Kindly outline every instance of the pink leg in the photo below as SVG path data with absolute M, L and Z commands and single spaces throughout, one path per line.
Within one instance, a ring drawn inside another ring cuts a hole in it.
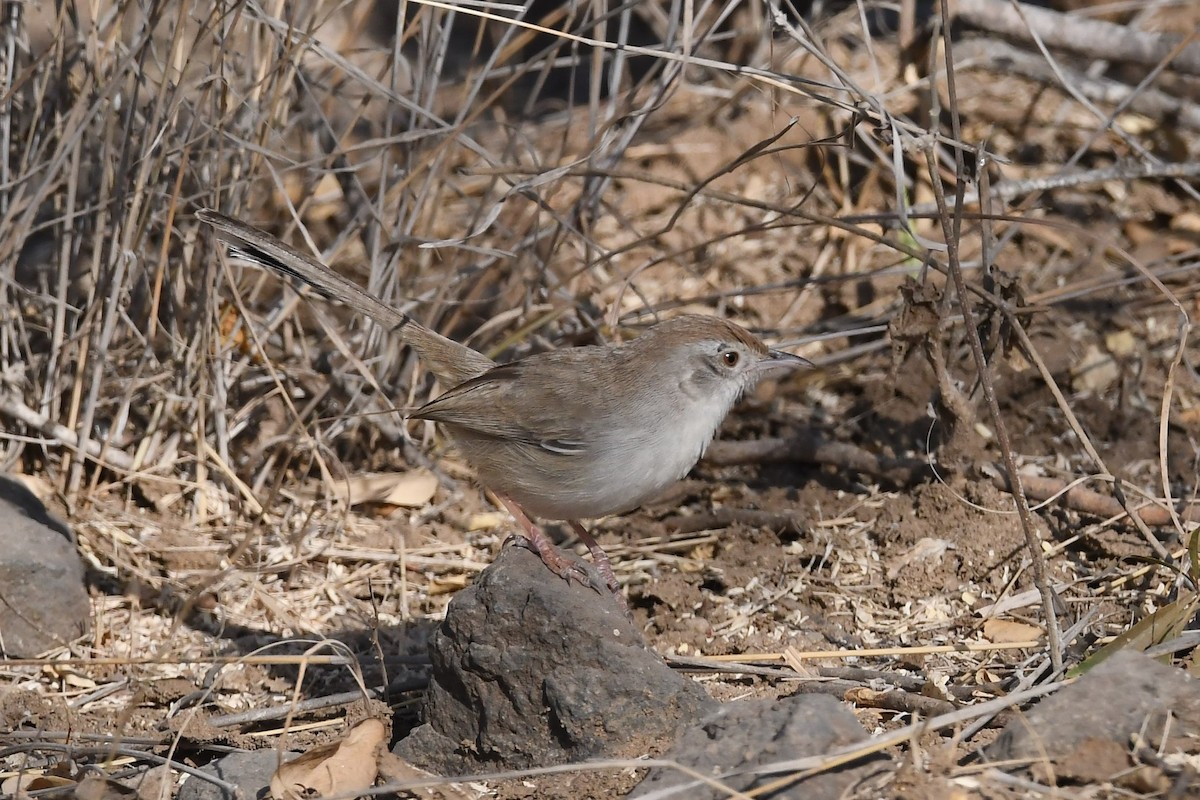
M 570 521 L 569 523 L 576 534 L 587 548 L 598 571 L 605 580 L 608 588 L 614 595 L 621 596 L 619 583 L 616 577 L 610 560 L 607 554 L 584 526 L 577 521 Z
M 535 525 L 518 505 L 507 497 L 497 494 L 502 503 L 525 531 L 525 537 L 530 547 L 553 573 L 566 580 L 574 580 L 582 585 L 589 586 L 600 594 L 608 587 L 595 578 L 584 565 L 562 553 L 539 527 Z M 601 575 L 606 581 L 608 577 Z

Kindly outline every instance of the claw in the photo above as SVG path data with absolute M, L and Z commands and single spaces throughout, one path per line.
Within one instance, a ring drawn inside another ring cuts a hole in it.
M 577 561 L 567 572 L 563 579 L 573 579 L 582 585 L 591 587 L 597 594 L 603 595 L 611 592 L 607 583 L 595 569 Z
M 574 581 L 583 586 L 592 588 L 599 594 L 604 594 L 610 591 L 608 584 L 599 571 L 564 554 L 552 545 L 547 549 L 540 547 L 538 542 L 522 534 L 512 534 L 502 544 L 522 547 L 538 555 L 549 570 L 565 580 Z
M 571 524 L 592 555 L 595 563 L 593 567 L 569 557 L 559 550 L 540 528 L 532 522 L 516 503 L 501 494 L 497 496 L 525 531 L 525 535 L 514 534 L 506 539 L 504 545 L 511 543 L 526 548 L 537 554 L 550 571 L 568 581 L 572 580 L 601 594 L 610 593 L 616 599 L 627 619 L 632 620 L 632 613 L 622 593 L 608 557 L 586 530 L 577 521 Z

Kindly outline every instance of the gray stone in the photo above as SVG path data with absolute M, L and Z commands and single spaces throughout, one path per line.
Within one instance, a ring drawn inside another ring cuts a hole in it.
M 255 800 L 268 794 L 270 779 L 280 764 L 296 758 L 300 753 L 289 751 L 281 754 L 273 748 L 262 750 L 233 752 L 202 767 L 200 771 L 211 775 L 224 783 L 238 788 L 241 792 L 240 799 L 222 787 L 193 775 L 189 776 L 179 791 L 177 800 Z
M 90 603 L 85 581 L 84 566 L 70 539 L 70 529 L 50 515 L 40 501 L 20 483 L 6 476 L 0 476 L 0 652 L 13 657 L 32 657 L 84 635 L 90 628 Z
M 1009 723 L 999 737 L 985 751 L 988 758 L 998 760 L 1067 761 L 1080 751 L 1095 752 L 1094 745 L 1101 742 L 1112 742 L 1127 750 L 1135 733 L 1140 735 L 1153 750 L 1164 746 L 1164 737 L 1191 737 L 1191 745 L 1179 738 L 1162 749 L 1170 751 L 1179 747 L 1194 753 L 1200 751 L 1200 684 L 1181 670 L 1158 662 L 1137 652 L 1124 650 L 1114 654 L 1068 686 L 1041 701 Z M 1127 764 L 1117 764 L 1114 772 L 1133 764 L 1131 759 Z
M 599 756 L 639 754 L 670 741 L 680 726 L 702 715 L 716 705 L 699 685 L 673 671 L 647 647 L 614 598 L 552 575 L 535 555 L 520 547 L 506 547 L 472 586 L 456 595 L 431 643 L 432 679 L 423 710 L 425 722 L 397 745 L 396 754 L 428 770 L 451 776 L 493 768 L 519 768 L 573 762 Z
M 750 700 L 728 703 L 683 733 L 663 758 L 692 768 L 738 791 L 747 792 L 773 783 L 780 775 L 754 775 L 755 766 L 821 755 L 866 738 L 867 734 L 847 706 L 829 695 L 799 694 L 778 700 Z M 844 766 L 789 783 L 756 797 L 772 800 L 820 800 L 849 796 L 855 787 L 890 769 L 890 757 L 874 753 Z M 629 798 L 678 798 L 682 800 L 725 800 L 730 793 L 704 784 L 676 769 L 654 768 L 631 794 Z

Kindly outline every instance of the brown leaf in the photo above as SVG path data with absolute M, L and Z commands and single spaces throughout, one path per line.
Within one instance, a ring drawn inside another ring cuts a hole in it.
M 75 800 L 127 800 L 136 796 L 136 791 L 94 772 L 88 774 L 78 783 L 73 792 Z
M 347 481 L 333 483 L 335 496 L 353 506 L 367 503 L 373 503 L 414 508 L 424 506 L 434 497 L 438 484 L 437 478 L 430 470 L 418 469 L 411 472 L 357 475 Z
M 173 795 L 172 791 L 174 780 L 173 773 L 168 765 L 163 764 L 151 769 L 142 775 L 137 784 L 136 792 L 138 800 L 169 800 Z
M 377 748 L 385 740 L 386 728 L 379 719 L 366 719 L 354 727 L 342 741 L 313 749 L 296 759 L 282 765 L 271 778 L 270 785 L 272 796 L 278 800 L 313 800 L 334 795 L 351 797 L 373 785 L 378 773 Z
M 1077 390 L 1085 390 L 1097 393 L 1103 392 L 1120 377 L 1120 370 L 1112 356 L 1102 351 L 1094 344 L 1090 344 L 1084 355 L 1072 369 L 1072 386 Z
M 12 798 L 16 800 L 28 800 L 31 792 L 60 788 L 72 785 L 76 782 L 68 778 L 54 775 L 23 772 L 6 779 L 0 783 L 0 796 Z
M 993 643 L 1011 643 L 1035 641 L 1041 637 L 1042 633 L 1040 628 L 1023 623 L 1001 619 L 989 619 L 984 622 L 983 629 L 984 636 Z
M 929 537 L 922 537 L 907 551 L 894 559 L 887 572 L 887 577 L 892 580 L 896 578 L 903 572 L 911 568 L 916 564 L 924 562 L 932 564 L 939 564 L 947 551 L 955 548 L 954 544 L 948 540 Z
M 1137 340 L 1133 333 L 1127 329 L 1122 329 L 1117 331 L 1110 333 L 1105 336 L 1105 346 L 1108 351 L 1116 356 L 1124 357 L 1132 355 L 1135 351 L 1137 346 Z
M 379 757 L 379 774 L 387 783 L 401 783 L 436 780 L 438 776 L 415 767 L 390 751 L 384 750 Z M 442 800 L 449 798 L 473 798 L 478 796 L 469 792 L 454 784 L 447 783 L 437 787 L 423 787 L 406 790 L 408 793 L 418 797 Z

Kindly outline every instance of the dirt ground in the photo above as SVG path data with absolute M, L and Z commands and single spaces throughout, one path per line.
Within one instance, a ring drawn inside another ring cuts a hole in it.
M 273 161 L 248 144 L 226 165 L 229 141 L 258 142 L 222 109 L 191 110 L 226 136 L 202 152 L 222 175 L 221 197 L 192 174 L 191 129 L 177 119 L 166 141 L 179 172 L 156 173 L 155 191 L 194 190 L 171 226 L 158 216 L 121 304 L 91 433 L 138 463 L 134 469 L 73 468 L 73 451 L 4 415 L 6 470 L 24 475 L 78 536 L 93 602 L 92 633 L 34 662 L 0 661 L 0 732 L 74 745 L 73 760 L 108 763 L 114 777 L 150 750 L 199 767 L 233 748 L 303 750 L 335 740 L 363 717 L 387 718 L 392 742 L 417 723 L 431 637 L 451 601 L 491 560 L 515 529 L 434 427 L 404 422 L 399 412 L 427 398 L 433 382 L 394 341 L 311 293 L 304 300 L 256 271 L 224 268 L 192 208 L 234 202 L 249 220 L 300 244 L 287 209 L 292 205 L 340 271 L 365 285 L 374 254 L 423 321 L 504 361 L 544 349 L 633 335 L 654 315 L 696 311 L 731 317 L 818 366 L 762 385 L 735 408 L 706 458 L 678 486 L 635 512 L 593 522 L 648 645 L 722 700 L 781 697 L 852 668 L 915 681 L 912 694 L 959 707 L 1001 696 L 1049 673 L 1046 621 L 1027 538 L 1004 478 L 1006 447 L 1027 483 L 1039 558 L 1056 593 L 1064 665 L 1070 668 L 1190 591 L 1200 495 L 1200 347 L 1189 324 L 1200 310 L 1200 212 L 1195 177 L 1097 175 L 1054 192 L 1030 188 L 1033 179 L 1124 166 L 1144 148 L 1169 163 L 1195 162 L 1200 145 L 1195 129 L 1140 115 L 1117 134 L 1080 109 L 1068 92 L 1000 69 L 962 67 L 956 91 L 962 142 L 987 144 L 993 185 L 1021 185 L 983 229 L 978 202 L 967 202 L 959 244 L 975 327 L 964 326 L 925 157 L 914 143 L 896 176 L 886 135 L 874 139 L 841 108 L 725 71 L 698 73 L 655 107 L 618 159 L 591 173 L 579 166 L 601 150 L 585 105 L 529 121 L 499 103 L 470 126 L 473 146 L 420 151 L 391 184 L 369 154 L 395 132 L 370 98 L 341 97 L 319 68 L 293 80 L 332 91 L 316 107 L 345 126 L 343 163 L 321 153 L 320 114 L 296 98 L 282 119 L 254 122 Z M 962 737 L 959 726 L 889 749 L 901 762 L 886 797 L 1033 797 L 1056 786 L 979 786 L 972 754 L 996 737 L 998 722 Z M 821 21 L 827 54 L 858 80 L 893 75 L 866 95 L 920 120 L 931 99 L 893 45 L 866 47 L 855 12 Z M 609 798 L 625 795 L 646 771 L 627 766 L 463 783 L 460 796 Z M 64 415 L 96 354 L 63 350 L 76 385 L 30 356 L 13 391 L 30 404 L 49 395 Z M 345 174 L 409 214 L 390 241 L 373 243 Z M 895 730 L 933 712 L 875 704 L 863 693 L 851 707 L 869 735 Z M 762 52 L 780 74 L 834 80 L 781 33 Z M 49 348 L 53 302 L 21 296 L 22 334 Z M 1157 796 L 1099 780 L 1065 786 L 1072 797 Z M 354 692 L 363 685 L 381 694 L 288 713 L 289 703 Z M 1161 515 L 1140 531 L 1113 497 Z M 947 147 L 937 168 L 953 203 L 954 171 Z M 153 305 L 157 254 L 164 253 L 163 308 Z M 584 553 L 565 526 L 548 525 L 563 547 Z M 1198 675 L 1195 650 L 1181 650 L 1172 663 Z M 757 675 L 722 667 L 721 657 L 768 669 Z M 981 372 L 972 354 L 970 333 L 978 333 L 987 364 Z M 912 228 L 899 231 L 896 197 L 903 194 Z M 28 254 L 39 240 L 31 228 L 11 251 Z M 134 752 L 130 762 L 105 762 L 118 744 Z M 291 79 L 271 73 L 279 97 L 290 97 Z M 221 79 L 250 95 L 247 73 Z M 660 755 L 670 742 L 647 742 L 643 756 Z M 39 765 L 69 767 L 47 748 Z M 81 348 L 100 322 L 63 345 Z M 98 277 L 71 283 L 83 299 Z

